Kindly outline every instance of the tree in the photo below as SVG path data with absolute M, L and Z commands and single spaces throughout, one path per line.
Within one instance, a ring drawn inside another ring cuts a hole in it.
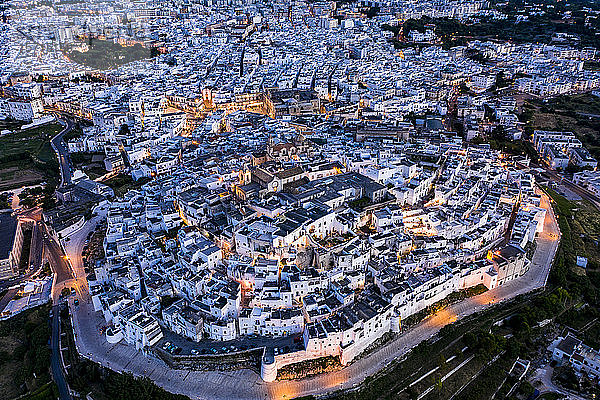
M 117 134 L 122 135 L 128 135 L 130 134 L 130 130 L 128 124 L 123 124 L 120 128 L 119 133 Z
M 510 86 L 512 83 L 512 81 L 506 78 L 503 71 L 497 73 L 496 78 L 495 85 L 496 89 L 499 89 Z
M 510 358 L 515 358 L 519 356 L 521 349 L 520 343 L 513 337 L 507 341 L 506 347 L 507 355 Z
M 381 29 L 385 31 L 389 31 L 393 33 L 395 37 L 396 36 L 397 36 L 400 31 L 401 28 L 398 26 L 392 26 L 386 23 L 385 23 L 381 25 Z
M 473 348 L 477 347 L 478 340 L 476 335 L 472 332 L 468 332 L 464 334 L 462 338 L 462 342 L 467 346 L 471 348 Z
M 367 18 L 372 18 L 376 16 L 379 12 L 380 11 L 380 7 L 378 6 L 372 6 L 374 7 L 369 7 L 365 14 Z
M 414 30 L 419 32 L 420 33 L 425 33 L 426 30 L 425 25 L 425 20 L 423 19 L 418 20 L 412 19 L 407 19 L 403 24 L 403 30 L 407 35 L 410 31 Z
M 438 361 L 438 365 L 439 371 L 443 371 L 445 370 L 447 366 L 447 362 L 446 359 L 443 354 L 440 353 L 439 356 Z

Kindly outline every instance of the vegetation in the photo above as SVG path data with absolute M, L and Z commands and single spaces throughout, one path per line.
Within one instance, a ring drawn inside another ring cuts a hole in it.
M 25 123 L 21 121 L 19 121 L 9 118 L 5 119 L 1 119 L 0 122 L 0 132 L 6 130 L 17 130 L 21 128 Z
M 441 40 L 445 48 L 464 45 L 470 40 L 476 39 L 480 40 L 495 39 L 520 43 L 550 43 L 555 33 L 563 33 L 573 35 L 577 37 L 576 45 L 583 47 L 600 47 L 600 38 L 595 34 L 600 25 L 598 19 L 591 19 L 591 26 L 586 26 L 586 13 L 582 11 L 583 4 L 591 8 L 597 8 L 597 4 L 591 1 L 584 1 L 565 3 L 545 1 L 544 12 L 534 15 L 529 15 L 524 20 L 518 11 L 523 8 L 524 3 L 518 0 L 506 2 L 500 10 L 508 15 L 508 20 L 498 20 L 486 17 L 478 19 L 476 23 L 469 23 L 447 18 L 434 18 L 424 17 L 418 20 L 410 19 L 404 23 L 404 33 L 414 29 L 424 33 L 425 25 L 431 24 L 435 26 L 435 33 Z M 572 11 L 571 17 L 568 21 L 562 18 L 566 11 Z
M 104 152 L 89 152 L 85 153 L 80 152 L 76 153 L 71 153 L 70 156 L 71 161 L 76 169 L 82 169 L 90 179 L 95 179 L 104 175 L 107 173 L 103 162 L 104 156 Z
M 58 388 L 54 382 L 49 382 L 31 393 L 19 398 L 21 400 L 54 400 L 59 398 Z
M 546 101 L 534 100 L 528 100 L 524 105 L 521 120 L 526 123 L 526 132 L 530 134 L 536 129 L 574 132 L 594 157 L 600 158 L 600 116 L 600 98 L 590 94 L 582 94 L 580 95 L 560 96 Z
M 39 186 L 34 187 L 25 189 L 19 194 L 20 204 L 27 207 L 32 207 L 36 205 L 41 205 L 45 209 L 50 209 L 56 206 L 56 200 L 54 194 L 56 183 L 52 180 L 45 187 Z
M 6 190 L 46 182 L 51 185 L 55 185 L 58 180 L 59 172 L 58 162 L 49 140 L 63 129 L 60 124 L 50 124 L 6 135 L 0 137 L 0 190 Z
M 175 296 L 165 295 L 167 296 L 162 296 L 160 299 L 161 309 L 163 309 L 163 310 L 169 307 L 174 303 L 180 299 L 179 297 Z
M 0 193 L 0 209 L 10 209 L 12 204 L 12 194 L 8 192 L 3 192 L 5 193 Z
M 600 397 L 600 389 L 595 379 L 591 379 L 586 376 L 580 377 L 578 376 L 573 368 L 569 366 L 562 366 L 555 369 L 553 375 L 553 380 L 563 387 L 576 392 L 588 394 L 584 398 L 594 399 Z
M 600 213 L 592 205 L 585 201 L 569 201 L 551 189 L 546 190 L 553 200 L 553 206 L 559 217 L 558 221 L 562 236 L 553 267 L 549 277 L 552 283 L 565 288 L 577 296 L 581 296 L 584 301 L 594 306 L 600 306 L 600 256 L 598 252 L 598 244 L 597 240 L 600 233 Z M 583 256 L 588 258 L 588 264 L 586 270 L 576 266 L 576 256 Z
M 529 141 L 521 140 L 509 140 L 504 133 L 504 129 L 499 125 L 489 136 L 484 138 L 478 136 L 470 141 L 474 144 L 488 143 L 492 149 L 502 151 L 509 154 L 529 157 L 530 161 L 537 162 L 539 157 L 534 147 Z
M 63 136 L 63 141 L 68 142 L 72 140 L 80 138 L 83 134 L 82 126 L 78 123 L 68 132 Z
M 491 309 L 442 328 L 435 339 L 424 341 L 414 348 L 403 361 L 394 363 L 385 370 L 365 380 L 360 390 L 352 393 L 339 393 L 334 398 L 355 400 L 364 399 L 412 399 L 432 386 L 436 389 L 424 399 L 447 399 L 454 395 L 456 399 L 478 399 L 489 398 L 501 384 L 516 357 L 532 358 L 540 354 L 540 346 L 547 346 L 546 336 L 548 328 L 539 328 L 537 323 L 560 314 L 571 306 L 573 299 L 564 289 L 557 289 L 548 293 L 521 296 L 508 303 L 495 306 Z M 436 367 L 440 368 L 431 377 L 415 385 L 410 384 Z M 464 360 L 464 365 L 450 377 L 442 382 L 441 378 Z M 468 361 L 470 355 L 474 356 Z
M 0 322 L 0 391 L 2 398 L 11 399 L 29 393 L 26 399 L 48 399 L 47 393 L 52 393 L 53 385 L 49 385 L 51 378 L 49 372 L 51 354 L 48 344 L 51 333 L 48 318 L 50 306 L 46 305 L 27 310 L 7 320 Z
M 328 356 L 287 365 L 278 370 L 277 377 L 278 380 L 298 379 L 330 372 L 341 369 L 342 367 L 337 357 Z
M 114 68 L 132 62 L 150 58 L 159 54 L 155 51 L 148 49 L 137 43 L 132 46 L 121 46 L 120 44 L 105 40 L 90 39 L 89 44 L 89 49 L 87 52 L 73 51 L 69 52 L 68 56 L 72 61 L 95 69 L 104 70 Z
M 365 10 L 364 11 L 365 16 L 370 19 L 375 17 L 379 12 L 380 11 L 380 7 L 378 6 L 372 6 L 370 7 L 369 7 Z
M 556 393 L 545 393 L 538 397 L 538 400 L 557 400 L 562 399 L 565 397 L 561 395 Z
M 150 378 L 138 378 L 129 373 L 117 373 L 109 369 L 104 368 L 98 364 L 85 360 L 80 360 L 72 366 L 69 372 L 69 381 L 71 388 L 81 393 L 91 393 L 92 398 L 98 400 L 190 400 L 187 396 L 172 394 L 154 384 Z
M 362 198 L 350 201 L 349 204 L 350 208 L 351 208 L 356 211 L 361 211 L 366 207 L 372 204 L 372 203 L 369 197 L 362 197 Z
M 112 188 L 114 192 L 116 197 L 122 196 L 130 190 L 137 189 L 142 188 L 140 187 L 149 182 L 150 178 L 141 178 L 137 181 L 134 181 L 130 175 L 125 175 L 121 174 L 111 178 L 103 182 L 103 183 Z
M 600 62 L 593 60 L 589 60 L 584 62 L 584 68 L 585 70 L 594 71 L 600 71 Z

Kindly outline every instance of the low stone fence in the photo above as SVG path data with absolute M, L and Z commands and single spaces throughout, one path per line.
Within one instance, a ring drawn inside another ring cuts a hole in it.
M 263 355 L 264 349 L 260 348 L 226 354 L 208 355 L 173 355 L 159 348 L 153 350 L 154 354 L 165 362 L 170 367 L 174 369 L 202 371 L 212 370 L 229 371 L 227 370 L 250 369 L 260 373 L 261 363 L 261 359 Z

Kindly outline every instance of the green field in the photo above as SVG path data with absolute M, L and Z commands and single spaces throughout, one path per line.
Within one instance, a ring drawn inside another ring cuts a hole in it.
M 60 124 L 50 124 L 39 127 L 5 135 L 0 137 L 0 190 L 7 190 L 37 184 L 42 182 L 55 183 L 59 175 L 58 162 L 49 140 L 63 129 Z
M 554 201 L 553 204 L 555 209 L 559 215 L 559 224 L 562 235 L 561 244 L 557 258 L 558 261 L 563 262 L 569 273 L 573 273 L 579 275 L 587 274 L 592 276 L 594 281 L 600 288 L 600 284 L 596 275 L 600 275 L 600 255 L 598 243 L 600 236 L 600 212 L 586 200 L 570 201 L 565 198 L 553 190 L 547 189 L 546 191 Z M 577 256 L 588 257 L 588 264 L 586 270 L 575 265 Z
M 125 46 L 106 40 L 93 39 L 89 43 L 89 49 L 87 52 L 71 51 L 66 54 L 72 61 L 95 69 L 104 70 L 114 68 L 132 62 L 150 58 L 159 54 L 155 51 L 144 47 L 140 44 L 136 44 L 133 46 Z

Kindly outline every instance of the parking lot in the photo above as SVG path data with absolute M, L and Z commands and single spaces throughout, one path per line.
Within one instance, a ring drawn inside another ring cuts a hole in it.
M 172 354 L 190 355 L 221 354 L 225 354 L 259 348 L 268 347 L 278 354 L 282 354 L 303 349 L 304 345 L 302 334 L 279 338 L 263 337 L 256 335 L 250 335 L 230 341 L 218 341 L 206 339 L 196 342 L 168 330 L 163 330 L 164 338 L 159 341 L 156 346 Z

